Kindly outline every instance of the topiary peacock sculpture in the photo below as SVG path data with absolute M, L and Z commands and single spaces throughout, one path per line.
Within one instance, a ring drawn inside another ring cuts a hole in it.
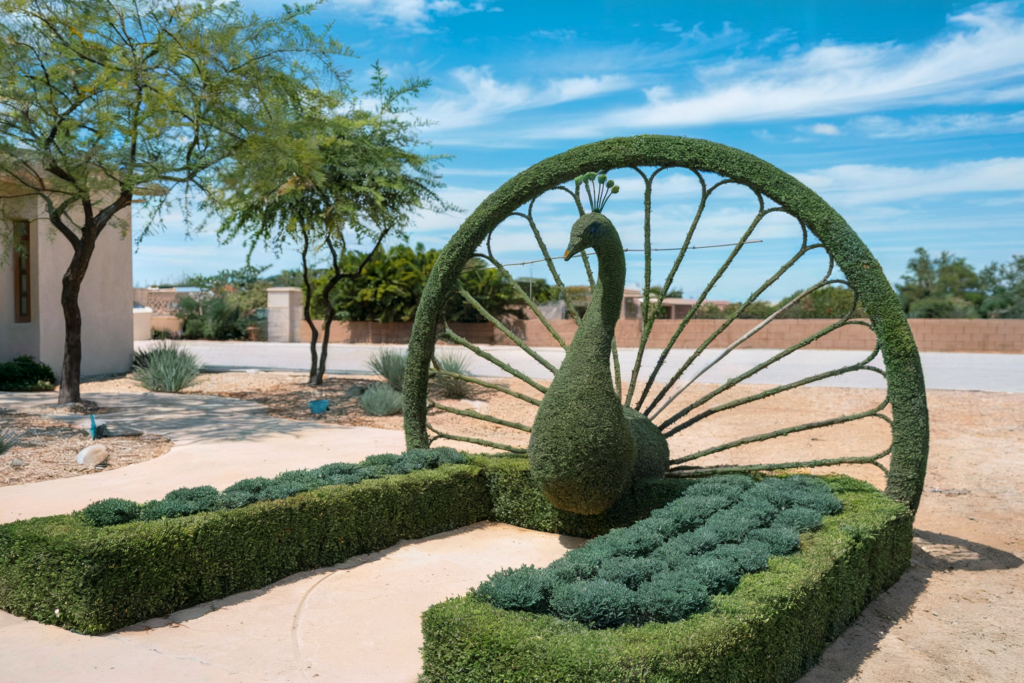
M 592 208 L 574 223 L 564 257 L 566 261 L 586 249 L 593 249 L 598 261 L 598 274 L 590 304 L 558 370 L 538 408 L 527 450 L 532 474 L 551 503 L 562 510 L 591 515 L 606 511 L 618 498 L 634 476 L 662 476 L 668 467 L 669 447 L 664 437 L 644 415 L 624 405 L 613 384 L 610 362 L 616 326 L 620 316 L 626 275 L 626 262 L 621 240 L 612 222 L 601 213 L 609 197 L 619 189 L 605 174 L 590 173 L 576 178 L 576 186 L 584 185 Z
M 928 415 L 919 355 L 898 299 L 876 259 L 845 220 L 809 188 L 776 167 L 745 152 L 704 140 L 645 134 L 589 143 L 543 160 L 506 181 L 473 211 L 442 251 L 425 286 L 412 331 L 402 396 L 407 448 L 424 448 L 439 440 L 485 449 L 495 457 L 526 458 L 539 487 L 557 509 L 597 515 L 628 494 L 632 481 L 649 477 L 683 477 L 848 465 L 871 465 L 886 471 L 886 493 L 915 511 L 922 491 L 928 451 Z M 785 402 L 790 393 L 821 383 L 844 384 L 854 372 L 885 388 L 885 400 L 853 409 L 839 400 L 815 405 L 823 415 L 784 419 L 768 428 L 736 414 L 765 401 Z M 534 274 L 515 269 L 543 263 L 562 303 L 573 299 L 544 237 L 546 221 L 574 221 L 567 253 L 582 260 L 594 300 L 582 317 L 575 307 L 549 309 L 533 297 Z M 796 374 L 798 363 L 783 372 L 785 383 L 770 375 L 780 363 L 845 327 L 875 336 L 876 344 L 860 361 Z M 848 309 L 834 320 L 821 320 L 785 349 L 744 351 L 763 329 L 785 331 L 788 316 L 809 299 L 829 292 L 847 296 Z M 431 399 L 430 379 L 461 382 L 536 408 L 536 416 L 523 422 Z M 486 263 L 532 314 L 523 326 L 505 325 L 460 284 L 462 277 Z M 453 296 L 459 296 L 503 337 L 500 350 L 475 344 L 450 326 L 443 312 Z M 746 294 L 712 320 L 703 320 L 713 291 L 740 267 Z M 491 369 L 468 374 L 443 368 L 435 357 L 437 342 L 459 345 Z M 843 440 L 842 425 L 870 420 L 887 446 L 854 445 Z M 616 212 L 637 217 L 626 242 L 642 242 L 642 248 L 624 248 L 614 224 L 601 210 L 614 193 Z M 787 302 L 761 320 L 752 315 L 759 300 L 784 298 Z M 687 309 L 666 299 L 684 281 L 695 298 Z M 606 177 L 614 171 L 632 178 L 621 188 Z M 542 346 L 566 352 L 560 366 Z M 626 281 L 642 286 L 635 296 L 623 291 Z M 671 455 L 666 438 L 691 433 L 695 438 L 674 440 Z M 769 235 L 773 245 L 753 246 Z M 597 255 L 597 279 L 589 265 Z M 550 372 L 550 384 L 536 376 Z

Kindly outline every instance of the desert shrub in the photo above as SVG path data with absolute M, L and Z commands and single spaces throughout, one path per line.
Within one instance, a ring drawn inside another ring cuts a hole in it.
M 96 527 L 112 526 L 127 523 L 139 519 L 141 512 L 141 507 L 138 503 L 118 498 L 111 498 L 92 503 L 82 510 L 82 516 L 86 523 Z
M 134 377 L 146 388 L 152 391 L 176 393 L 191 385 L 200 374 L 202 366 L 197 357 L 187 349 L 171 344 L 162 343 L 151 347 L 141 354 L 137 355 L 133 371 Z
M 18 439 L 16 434 L 12 430 L 4 428 L 5 429 L 0 429 L 0 456 L 6 453 L 18 443 Z
M 439 369 L 448 372 L 464 375 L 472 375 L 469 370 L 470 359 L 463 354 L 455 352 L 446 352 L 437 354 L 436 361 Z M 469 395 L 470 383 L 462 379 L 437 374 L 436 380 L 442 391 L 443 397 L 461 399 Z
M 404 350 L 388 348 L 382 348 L 372 354 L 368 362 L 370 369 L 376 374 L 384 378 L 387 384 L 397 392 L 402 392 L 407 355 Z
M 614 529 L 557 560 L 543 570 L 506 570 L 489 577 L 476 593 L 501 609 L 537 611 L 544 600 L 521 597 L 529 591 L 542 590 L 550 614 L 597 628 L 684 617 L 708 606 L 708 596 L 733 592 L 745 574 L 766 570 L 770 556 L 791 553 L 799 546 L 799 531 L 820 527 L 823 515 L 841 512 L 841 502 L 823 482 L 808 476 L 768 478 L 756 484 L 750 476 L 714 476 L 691 485 L 682 495 L 644 520 L 627 527 Z M 529 608 L 515 606 L 529 602 Z
M 402 411 L 402 395 L 389 384 L 383 383 L 377 383 L 370 386 L 360 397 L 360 404 L 368 414 L 376 416 L 386 416 L 398 414 Z
M 53 371 L 47 364 L 36 361 L 32 356 L 24 355 L 5 363 L 0 363 L 0 391 L 49 391 L 53 389 L 56 381 Z

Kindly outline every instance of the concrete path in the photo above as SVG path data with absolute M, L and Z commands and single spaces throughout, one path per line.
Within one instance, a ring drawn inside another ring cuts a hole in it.
M 921 353 L 926 383 L 929 389 L 1024 392 L 1024 354 L 934 353 Z M 208 368 L 215 371 L 246 369 L 308 371 L 309 346 L 302 343 L 234 342 L 188 341 L 183 343 L 196 353 Z M 772 384 L 786 383 L 832 369 L 857 363 L 869 354 L 859 351 L 801 350 L 751 378 L 751 383 Z M 701 381 L 719 383 L 766 360 L 780 351 L 773 349 L 736 349 L 701 377 Z M 330 347 L 327 365 L 328 372 L 336 374 L 367 374 L 367 359 L 382 346 L 337 344 Z M 483 346 L 490 353 L 531 377 L 550 378 L 550 374 L 537 362 L 515 346 Z M 881 377 L 869 370 L 820 381 L 819 386 L 878 388 L 884 386 Z M 658 377 L 668 378 L 687 361 L 693 350 L 672 349 Z M 482 376 L 508 376 L 490 363 L 471 355 L 471 371 Z M 712 349 L 705 352 L 684 375 L 684 381 L 717 358 L 722 349 Z M 620 360 L 624 377 L 628 377 L 636 358 L 636 349 L 622 349 Z M 538 348 L 536 352 L 557 367 L 565 355 L 559 348 Z M 657 361 L 658 352 L 647 352 L 644 357 L 639 377 L 646 379 Z M 136 342 L 137 347 L 142 348 L 155 342 Z M 880 357 L 873 364 L 883 368 Z
M 182 486 L 211 485 L 222 489 L 242 479 L 257 476 L 271 477 L 285 470 L 315 467 L 332 462 L 357 462 L 372 454 L 404 451 L 404 435 L 399 431 L 288 420 L 267 415 L 262 407 L 255 402 L 201 395 L 88 393 L 82 397 L 115 410 L 103 416 L 108 422 L 166 436 L 176 444 L 171 451 L 153 460 L 83 476 L 44 481 L 17 486 L 0 487 L 0 523 L 76 511 L 97 500 L 115 496 L 144 503 Z M 54 403 L 54 394 L 0 393 L 0 407 L 30 412 Z M 81 415 L 67 418 L 81 421 Z
M 503 524 L 483 523 L 415 541 L 408 541 L 378 553 L 357 557 L 334 567 L 297 574 L 268 587 L 205 604 L 103 636 L 83 636 L 0 612 L 0 639 L 5 653 L 0 671 L 0 682 L 74 681 L 78 683 L 200 683 L 226 681 L 377 683 L 414 683 L 421 668 L 420 614 L 432 604 L 466 592 L 499 568 L 529 564 L 544 566 L 583 542 L 579 539 L 531 531 Z

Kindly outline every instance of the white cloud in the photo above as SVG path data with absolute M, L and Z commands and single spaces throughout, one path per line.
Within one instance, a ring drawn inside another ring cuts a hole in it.
M 479 1 L 464 4 L 456 0 L 335 0 L 336 5 L 368 16 L 379 21 L 389 18 L 402 27 L 418 32 L 428 32 L 426 24 L 438 16 L 456 16 L 472 12 L 501 11 L 499 7 L 489 8 L 487 2 Z
M 1024 99 L 1024 89 L 1012 80 L 1024 75 L 1024 19 L 1014 13 L 1017 2 L 978 6 L 948 18 L 949 30 L 919 48 L 894 42 L 842 45 L 826 41 L 809 49 L 786 52 L 775 60 L 762 57 L 731 60 L 698 70 L 697 77 L 705 84 L 701 93 L 667 97 L 665 86 L 647 89 L 648 100 L 644 105 L 614 110 L 584 126 L 550 127 L 536 131 L 535 136 L 592 137 L 613 129 L 662 128 L 740 122 L 796 119 L 866 112 L 897 106 L 910 107 L 939 103 L 964 102 L 966 97 L 985 102 Z
M 974 134 L 1024 131 L 1024 110 L 1006 115 L 997 115 L 986 113 L 980 113 L 949 115 L 930 115 L 913 117 L 905 121 L 886 116 L 863 116 L 854 121 L 854 125 L 870 137 L 877 138 L 915 138 L 959 134 Z
M 903 201 L 970 193 L 1015 192 L 1024 191 L 1024 157 L 1009 157 L 966 162 L 954 162 L 931 168 L 915 168 L 860 164 L 840 165 L 793 175 L 828 201 L 844 207 Z
M 632 87 L 632 81 L 625 76 L 615 75 L 588 76 L 551 80 L 543 87 L 537 88 L 525 83 L 510 83 L 498 81 L 493 75 L 491 69 L 486 67 L 461 67 L 451 72 L 464 91 L 456 93 L 439 93 L 439 98 L 420 110 L 426 118 L 438 122 L 438 129 L 451 129 L 471 127 L 490 121 L 502 114 L 523 110 L 549 106 L 572 101 L 590 98 Z
M 841 134 L 840 130 L 836 125 L 828 123 L 819 123 L 812 125 L 809 131 L 817 135 L 830 136 L 837 136 Z

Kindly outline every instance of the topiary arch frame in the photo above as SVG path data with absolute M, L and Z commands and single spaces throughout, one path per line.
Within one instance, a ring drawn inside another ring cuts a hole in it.
M 891 411 L 892 441 L 885 493 L 916 511 L 923 488 L 929 444 L 929 420 L 920 358 L 909 326 L 896 295 L 875 258 L 848 223 L 818 195 L 790 175 L 763 160 L 737 149 L 708 141 L 671 136 L 644 135 L 609 139 L 581 146 L 548 158 L 515 176 L 490 195 L 470 215 L 442 251 L 425 286 L 412 331 L 404 387 L 404 424 L 407 448 L 428 448 L 427 417 L 427 390 L 438 325 L 446 299 L 456 289 L 459 276 L 475 251 L 501 222 L 536 197 L 592 170 L 649 167 L 680 168 L 716 174 L 746 187 L 774 202 L 815 236 L 842 271 L 850 288 L 855 292 L 870 319 L 886 368 L 887 396 Z

